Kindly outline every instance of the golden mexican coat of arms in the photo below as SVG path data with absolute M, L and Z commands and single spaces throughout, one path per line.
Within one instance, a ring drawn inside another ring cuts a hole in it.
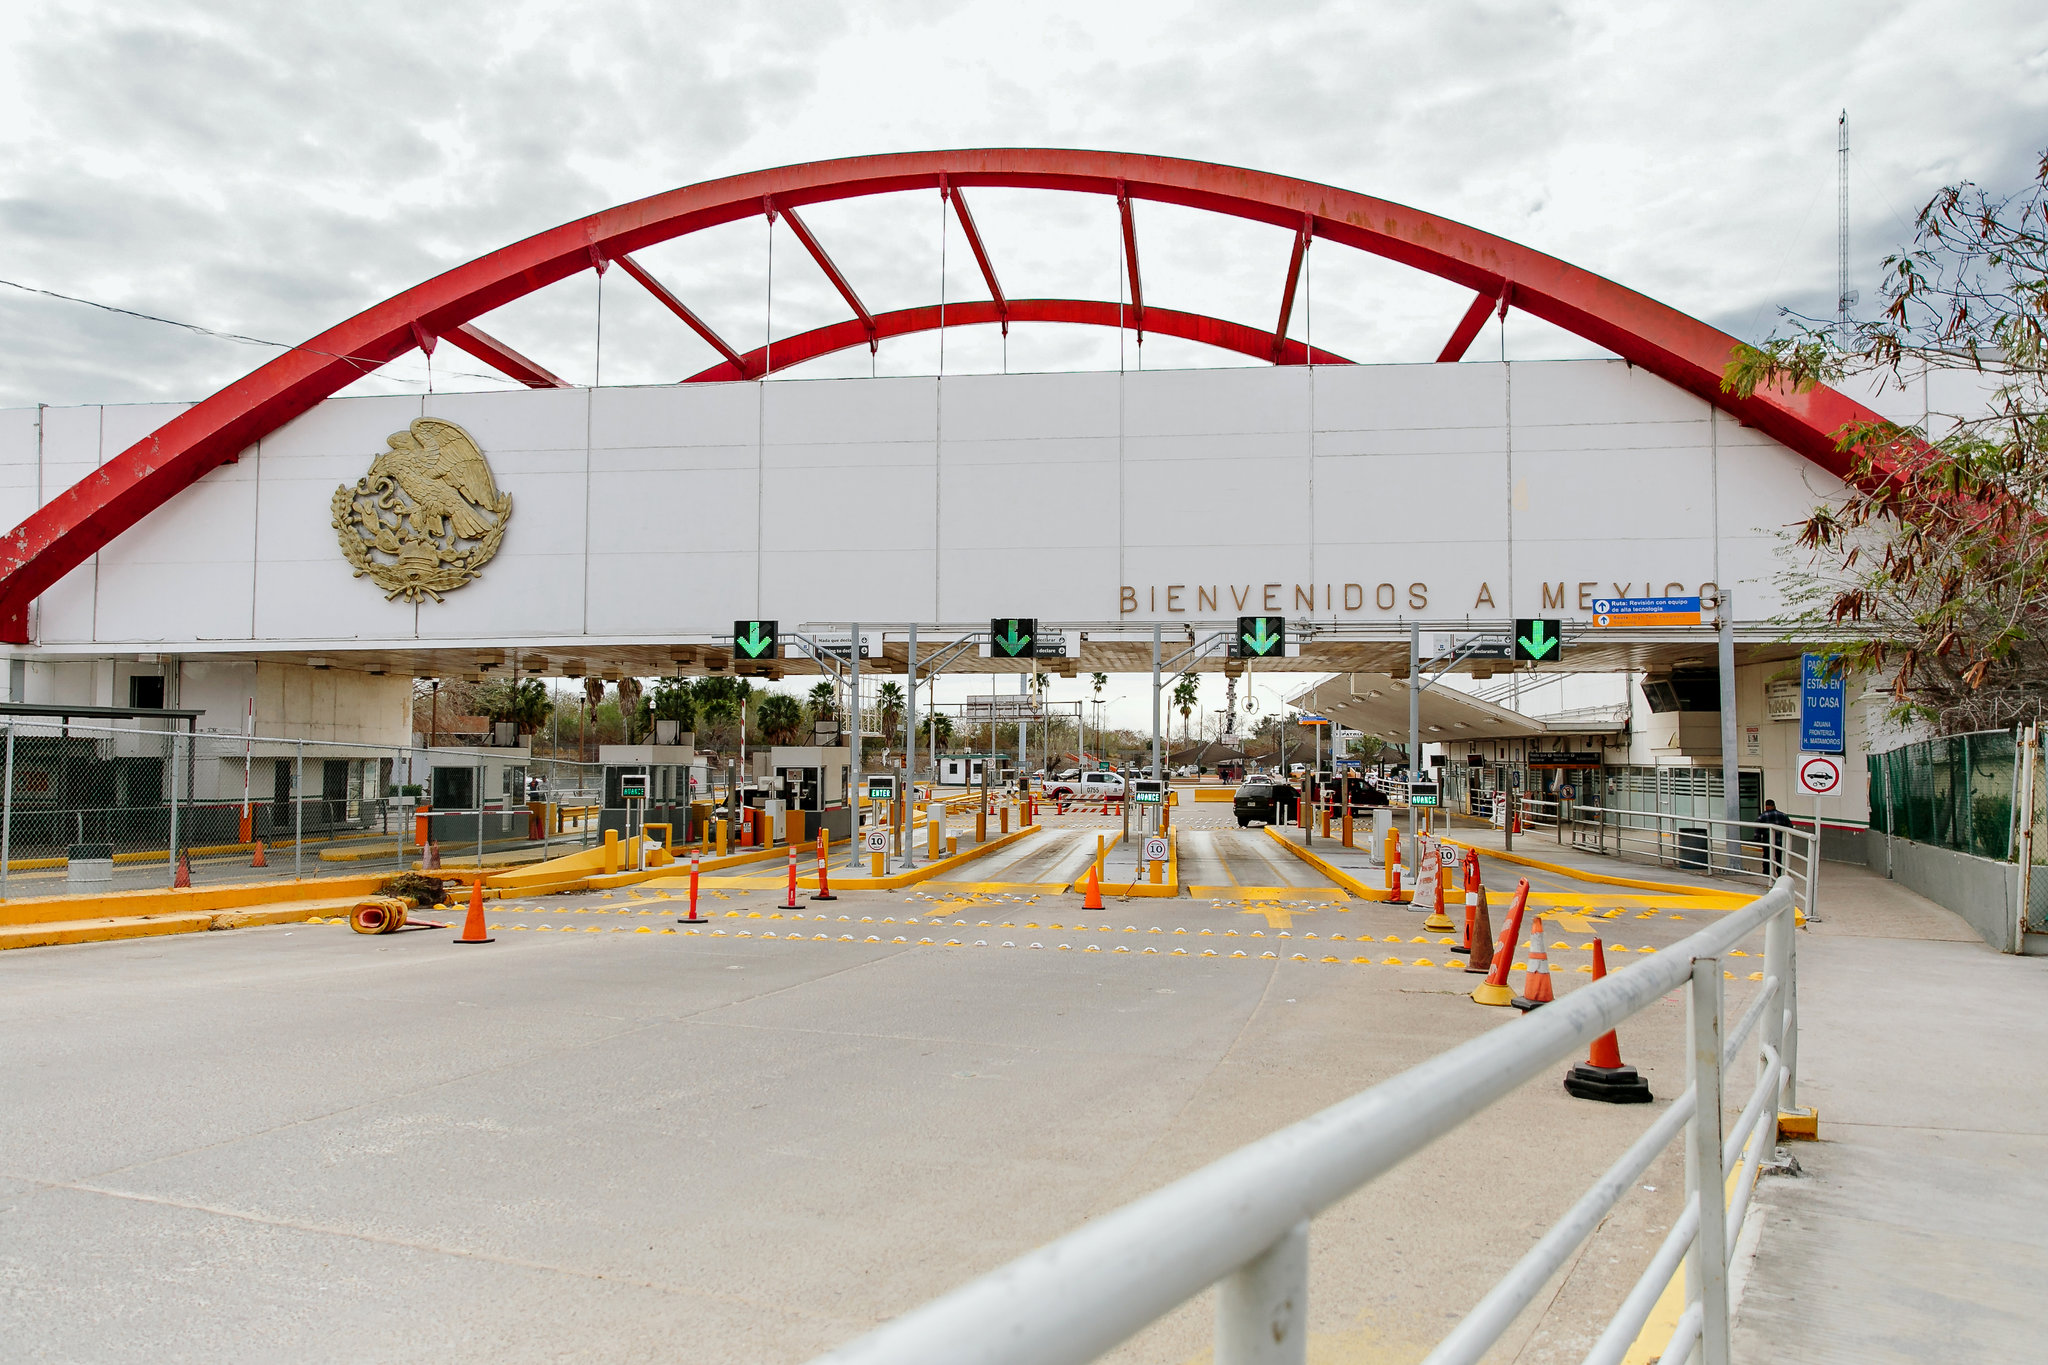
M 509 520 L 513 499 L 497 490 L 489 463 L 470 435 L 455 422 L 422 417 L 387 438 L 388 450 L 378 455 L 366 476 L 353 486 L 341 485 L 332 499 L 333 523 L 343 552 L 358 577 L 368 576 L 385 591 L 386 601 L 401 597 L 416 604 L 424 595 L 435 599 L 475 578 L 497 551 Z

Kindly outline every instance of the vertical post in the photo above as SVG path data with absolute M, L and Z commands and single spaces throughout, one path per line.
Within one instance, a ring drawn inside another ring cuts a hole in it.
M 1784 1112 L 1799 1112 L 1797 1086 L 1799 1071 L 1798 1065 L 1799 1035 L 1797 939 L 1796 926 L 1789 911 L 1782 918 L 1785 928 L 1784 970 L 1781 979 L 1785 982 L 1781 995 L 1782 1033 L 1779 1048 L 1781 1059 L 1786 1069 L 1786 1079 L 1780 1102 Z
M 1689 1255 L 1685 1281 L 1688 1302 L 1702 1307 L 1701 1362 L 1705 1365 L 1729 1365 L 1729 1333 L 1727 1283 L 1725 1172 L 1722 1165 L 1723 1105 L 1721 1077 L 1722 1021 L 1722 970 L 1719 957 L 1695 958 L 1687 999 L 1689 1034 L 1688 1077 L 1696 1097 L 1696 1110 L 1687 1128 L 1686 1177 L 1688 1197 L 1699 1201 L 1698 1231 Z
M 477 841 L 476 845 L 477 875 L 481 879 L 484 853 L 483 827 L 484 823 L 485 797 L 484 785 L 487 768 L 481 761 L 477 767 L 476 789 L 477 793 Z M 631 836 L 630 806 L 629 804 L 627 828 L 627 837 Z
M 1151 769 L 1148 775 L 1157 780 L 1161 774 L 1161 744 L 1160 735 L 1161 713 L 1161 623 L 1155 622 L 1153 627 L 1152 646 Z
M 1738 870 L 1741 851 L 1740 792 L 1737 746 L 1737 703 L 1734 646 L 1734 620 L 1731 590 L 1718 586 L 1718 667 L 1721 714 L 1720 731 L 1722 754 L 1721 768 L 1724 787 L 1725 857 L 1727 870 L 1732 873 Z
M 169 869 L 172 885 L 176 882 L 179 857 L 178 843 L 179 835 L 179 782 L 181 774 L 179 759 L 178 733 L 173 729 L 170 734 L 170 758 L 169 851 Z
M 857 788 L 864 787 L 863 747 L 861 729 L 860 685 L 861 630 L 858 621 L 851 624 L 850 649 L 849 717 L 852 749 L 852 775 Z M 849 797 L 848 805 L 852 812 L 851 827 L 857 830 L 860 824 L 859 797 L 857 793 Z
M 914 822 L 914 780 L 917 748 L 916 743 L 917 626 L 913 623 L 909 626 L 906 701 L 907 706 L 906 729 L 906 760 L 904 786 L 904 821 L 906 829 Z M 903 866 L 906 870 L 915 866 L 915 840 L 907 832 L 903 840 Z
M 303 870 L 304 742 L 302 738 L 297 743 L 297 749 L 292 787 L 294 811 L 294 879 L 303 879 Z
M 1417 812 L 1413 802 L 1413 790 L 1420 770 L 1419 703 L 1421 688 L 1419 638 L 1419 622 L 1411 622 L 1409 649 L 1409 731 L 1408 754 L 1410 797 L 1408 820 L 1408 842 L 1405 860 L 1410 869 L 1420 866 L 1417 842 Z
M 1819 796 L 1815 798 L 1816 814 L 1812 838 L 1807 851 L 1807 865 L 1805 871 L 1804 909 L 1809 924 L 1819 920 L 1817 903 L 1818 885 L 1818 867 L 1820 860 L 1820 823 L 1818 815 Z
M 1765 980 L 1775 978 L 1779 984 L 1778 999 L 1760 1022 L 1762 1045 L 1777 1052 L 1783 1064 L 1788 1013 L 1787 1006 L 1791 990 L 1790 972 L 1795 930 L 1790 911 L 1772 917 L 1765 927 Z M 1764 1142 L 1767 1154 L 1775 1149 L 1778 1135 L 1778 1116 L 1786 1109 L 1784 1088 L 1781 1086 L 1759 1128 L 1755 1141 Z
M 1269 1248 L 1225 1277 L 1218 1286 L 1213 1358 L 1216 1365 L 1305 1365 L 1307 1355 L 1308 1221 L 1299 1222 Z
M 15 727 L 9 723 L 6 734 L 5 751 L 4 787 L 0 789 L 0 900 L 5 900 L 8 894 L 8 864 L 11 858 L 11 824 L 13 784 L 13 766 L 15 743 Z

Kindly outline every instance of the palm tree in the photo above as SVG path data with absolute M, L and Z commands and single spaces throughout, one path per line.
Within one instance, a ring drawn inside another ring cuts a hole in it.
M 829 721 L 837 719 L 836 687 L 831 681 L 821 681 L 810 690 L 807 701 L 808 712 L 813 721 Z
M 1090 675 L 1098 717 L 1098 748 L 1102 747 L 1100 734 L 1101 724 L 1100 717 L 1101 695 L 1108 682 L 1108 675 L 1103 672 L 1095 672 Z M 1085 737 L 1081 747 L 1085 748 Z
M 1175 685 L 1172 695 L 1172 701 L 1183 717 L 1183 740 L 1184 748 L 1189 742 L 1189 720 L 1198 699 L 1198 683 L 1194 674 L 1190 672 L 1182 675 Z
M 898 683 L 891 681 L 881 685 L 877 692 L 877 703 L 881 714 L 882 730 L 886 740 L 893 740 L 904 716 L 904 692 Z
M 757 718 L 764 735 L 772 744 L 785 745 L 794 744 L 804 724 L 803 708 L 794 697 L 783 693 L 771 693 L 763 697 L 758 709 Z

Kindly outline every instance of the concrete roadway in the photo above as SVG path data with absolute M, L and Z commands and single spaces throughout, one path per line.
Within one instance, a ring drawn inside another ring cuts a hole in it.
M 1344 899 L 1295 875 L 1272 895 L 1112 901 L 1103 913 L 1022 880 L 855 894 L 785 913 L 775 889 L 734 886 L 705 893 L 714 924 L 689 930 L 673 897 L 647 890 L 494 904 L 495 944 L 457 949 L 443 930 L 363 938 L 334 923 L 0 954 L 0 1287 L 0 1338 L 17 1358 L 110 1361 L 279 1359 L 800 1361 L 1138 1195 L 1515 1015 L 1472 1005 L 1461 965 L 1408 909 Z M 1651 1113 L 1571 1101 L 1554 1081 L 1537 1082 L 1314 1224 L 1311 1358 L 1345 1362 L 1414 1361 L 1632 1138 Z M 1674 1148 L 1516 1328 L 1508 1355 L 1527 1363 L 1578 1359 L 1667 1224 L 1682 1184 Z M 1622 1032 L 1624 1053 L 1662 1094 L 1680 1083 L 1682 1008 L 1674 997 Z M 1183 837 L 1183 876 L 1213 860 L 1221 885 L 1290 870 L 1233 828 Z M 1119 1361 L 1201 1360 L 1210 1332 L 1206 1294 L 1108 1358 Z M 989 873 L 1058 880 L 1093 856 L 1092 829 L 1035 834 Z M 1601 890 L 1581 908 L 1630 926 L 1629 950 L 1675 940 L 1695 926 L 1642 894 Z M 1561 993 L 1587 980 L 1575 933 L 1553 951 Z

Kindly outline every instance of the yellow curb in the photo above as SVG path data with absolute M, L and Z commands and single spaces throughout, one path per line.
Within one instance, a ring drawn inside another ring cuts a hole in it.
M 173 914 L 215 912 L 288 902 L 357 898 L 372 892 L 388 875 L 379 873 L 315 879 L 241 883 L 191 888 L 159 888 L 18 899 L 0 905 L 0 927 L 118 918 L 160 917 Z
M 1474 849 L 1479 855 L 1535 868 L 1573 879 L 1593 883 L 1643 889 L 1684 896 L 1690 899 L 1728 899 L 1745 905 L 1756 897 L 1745 893 L 1704 888 L 1596 873 L 1513 853 L 1445 838 L 1442 842 L 1453 847 Z
M 1268 836 L 1285 849 L 1327 877 L 1338 886 L 1357 898 L 1374 902 L 1405 904 L 1405 901 L 1397 901 L 1385 888 L 1373 888 L 1304 847 L 1293 842 L 1273 826 L 1269 825 L 1264 828 Z

